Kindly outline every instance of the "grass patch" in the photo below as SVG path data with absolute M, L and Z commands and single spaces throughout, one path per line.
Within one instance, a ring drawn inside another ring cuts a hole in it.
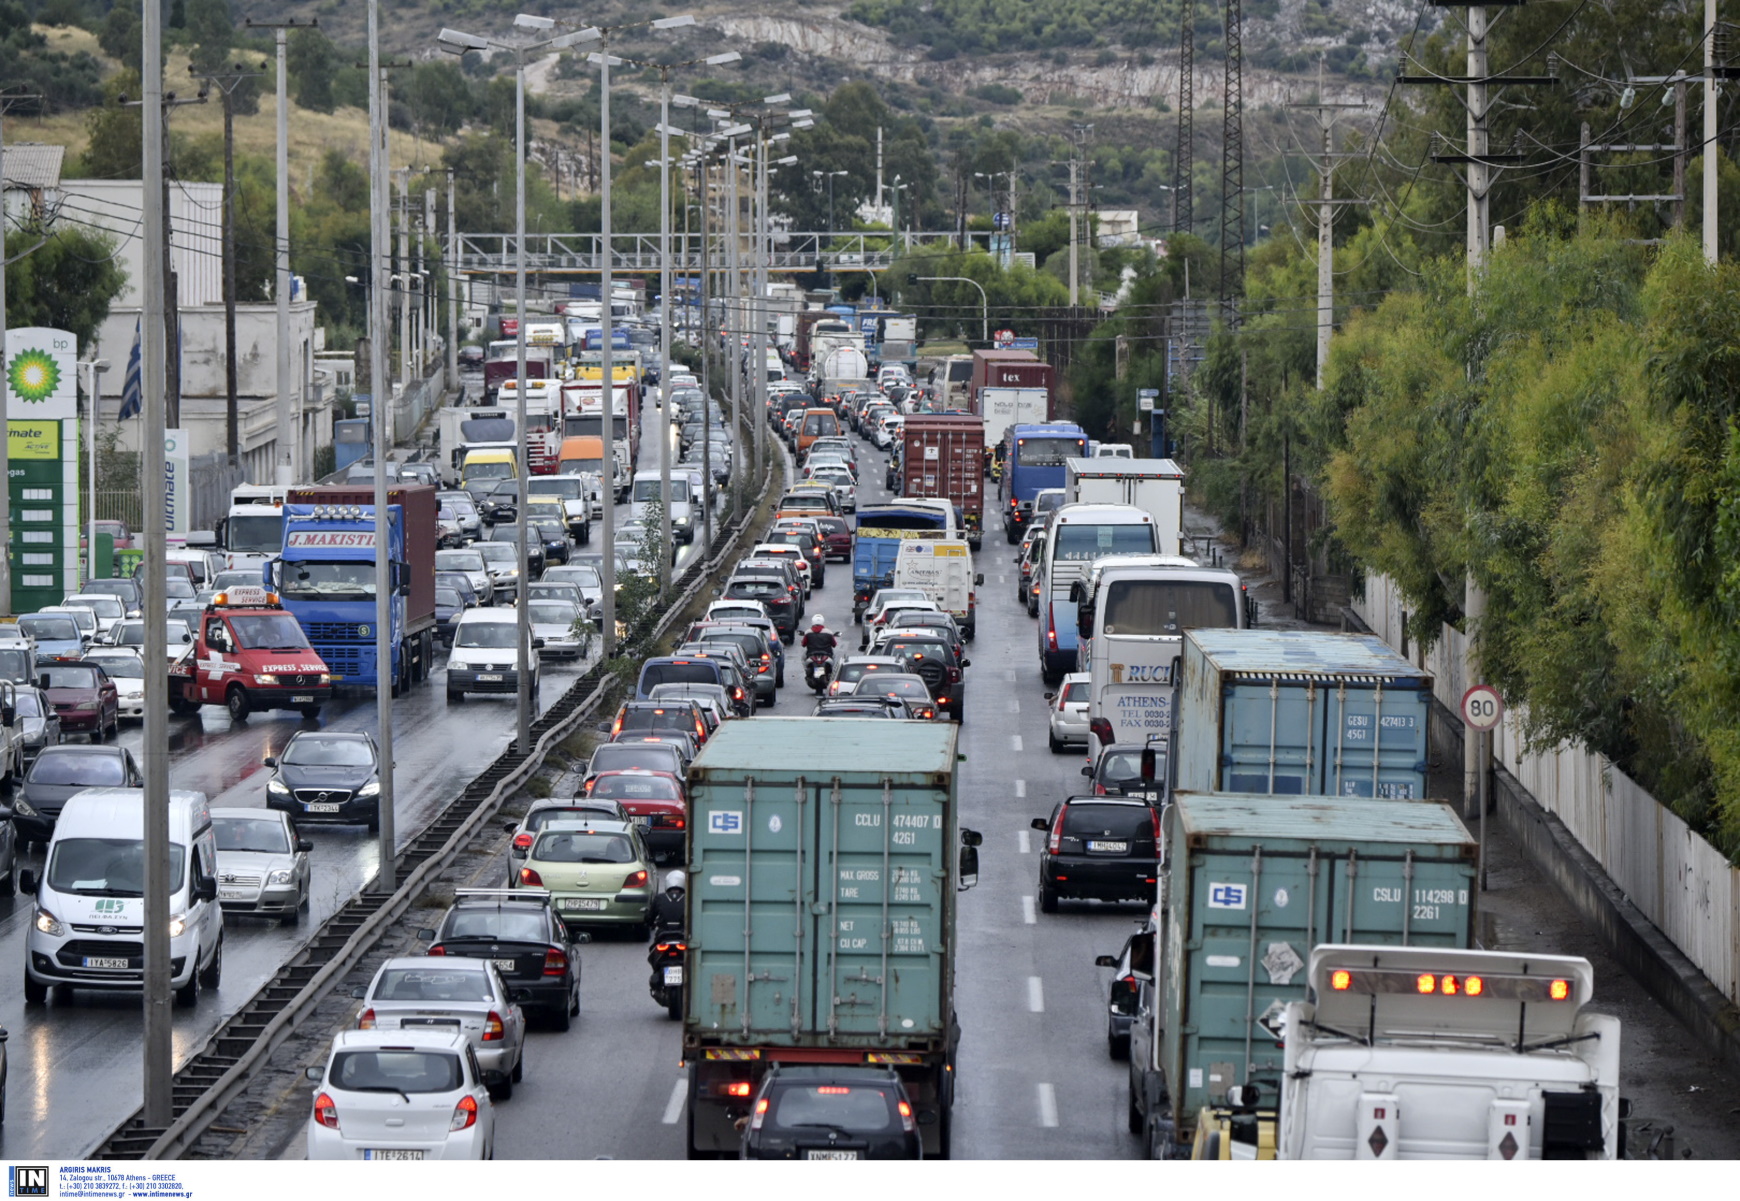
M 553 795 L 553 783 L 550 777 L 544 774 L 538 774 L 531 778 L 525 786 L 525 791 L 536 799 L 543 799 Z

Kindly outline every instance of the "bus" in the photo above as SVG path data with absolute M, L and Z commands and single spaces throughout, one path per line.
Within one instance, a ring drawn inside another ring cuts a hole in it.
M 1046 547 L 1036 576 L 1038 604 L 1037 646 L 1043 680 L 1047 686 L 1056 686 L 1076 664 L 1078 635 L 1076 584 L 1088 580 L 1095 560 L 1110 555 L 1151 555 L 1159 553 L 1159 539 L 1153 515 L 1133 505 L 1079 503 L 1062 505 L 1048 517 Z
M 1087 437 L 1081 427 L 1072 423 L 1012 424 L 1004 435 L 1004 469 L 998 483 L 1006 537 L 1010 544 L 1018 544 L 1032 516 L 1033 495 L 1042 489 L 1066 487 L 1066 460 L 1086 457 Z

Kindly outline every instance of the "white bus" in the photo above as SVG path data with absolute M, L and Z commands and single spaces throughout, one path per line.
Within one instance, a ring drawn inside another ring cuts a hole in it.
M 1048 515 L 1046 548 L 1037 573 L 1038 591 L 1037 647 L 1044 683 L 1054 687 L 1076 665 L 1078 636 L 1074 585 L 1087 579 L 1094 561 L 1108 555 L 1152 555 L 1160 549 L 1154 516 L 1132 504 L 1064 504 Z

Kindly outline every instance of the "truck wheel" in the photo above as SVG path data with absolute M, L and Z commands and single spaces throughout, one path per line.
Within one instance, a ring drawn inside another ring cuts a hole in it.
M 244 722 L 253 710 L 245 690 L 240 684 L 234 684 L 227 690 L 225 699 L 226 707 L 232 722 Z
M 1127 1085 L 1127 1130 L 1133 1134 L 1141 1134 L 1143 1129 L 1142 1115 L 1136 1100 L 1133 1082 Z

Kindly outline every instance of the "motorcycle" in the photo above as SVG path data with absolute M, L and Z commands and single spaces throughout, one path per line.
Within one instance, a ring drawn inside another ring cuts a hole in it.
M 805 657 L 805 682 L 811 691 L 819 695 L 827 688 L 832 675 L 834 658 L 832 654 L 824 651 L 811 651 Z
M 663 925 L 656 931 L 647 958 L 652 971 L 649 981 L 650 995 L 655 1002 L 666 1008 L 669 1019 L 674 1021 L 682 1019 L 686 944 L 684 932 L 680 926 Z

